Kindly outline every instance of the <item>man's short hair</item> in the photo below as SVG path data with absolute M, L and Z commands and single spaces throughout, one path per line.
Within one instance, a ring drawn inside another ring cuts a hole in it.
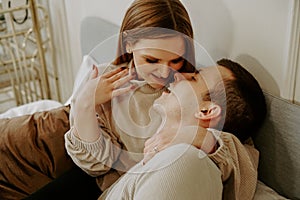
M 234 79 L 226 79 L 221 83 L 216 84 L 212 91 L 211 91 L 205 97 L 214 102 L 222 107 L 222 113 L 224 124 L 220 123 L 221 127 L 215 127 L 220 130 L 234 134 L 237 137 L 243 142 L 252 135 L 261 127 L 262 123 L 265 118 L 266 114 L 266 104 L 264 95 L 262 90 L 256 79 L 244 68 L 239 64 L 228 59 L 222 59 L 218 61 L 217 60 L 217 64 L 224 67 L 228 69 L 232 72 Z

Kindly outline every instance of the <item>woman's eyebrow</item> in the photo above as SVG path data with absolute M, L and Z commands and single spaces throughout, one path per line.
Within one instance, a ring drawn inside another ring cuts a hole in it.
M 144 58 L 149 59 L 157 60 L 157 61 L 161 60 L 161 59 L 154 57 L 150 55 L 143 55 Z
M 162 59 L 158 58 L 157 58 L 150 55 L 145 55 L 147 54 L 141 56 L 145 57 L 143 58 L 151 59 L 159 61 Z M 180 61 L 184 58 L 182 56 L 178 56 L 180 57 L 171 60 L 171 62 L 175 62 Z

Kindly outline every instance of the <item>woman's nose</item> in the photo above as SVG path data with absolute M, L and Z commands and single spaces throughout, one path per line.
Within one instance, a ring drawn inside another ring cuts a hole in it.
M 160 74 L 162 78 L 167 78 L 169 76 L 170 70 L 169 66 L 167 65 L 161 65 L 159 69 Z

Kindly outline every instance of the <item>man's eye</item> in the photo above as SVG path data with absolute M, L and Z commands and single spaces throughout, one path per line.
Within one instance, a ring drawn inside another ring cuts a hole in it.
M 146 58 L 146 62 L 151 63 L 157 63 L 159 61 L 155 59 L 150 59 Z

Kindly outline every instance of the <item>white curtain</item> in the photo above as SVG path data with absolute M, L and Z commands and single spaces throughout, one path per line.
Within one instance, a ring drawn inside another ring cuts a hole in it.
M 73 72 L 73 67 L 71 55 L 70 43 L 69 36 L 69 32 L 67 24 L 66 12 L 65 7 L 65 1 L 59 0 L 48 0 L 48 5 L 50 13 L 50 17 L 52 26 L 54 46 L 55 46 L 56 57 L 56 61 L 58 68 L 59 75 L 61 83 L 61 90 L 62 104 L 69 98 L 72 93 L 73 85 L 74 81 Z M 41 2 L 45 2 L 44 0 L 40 0 Z

